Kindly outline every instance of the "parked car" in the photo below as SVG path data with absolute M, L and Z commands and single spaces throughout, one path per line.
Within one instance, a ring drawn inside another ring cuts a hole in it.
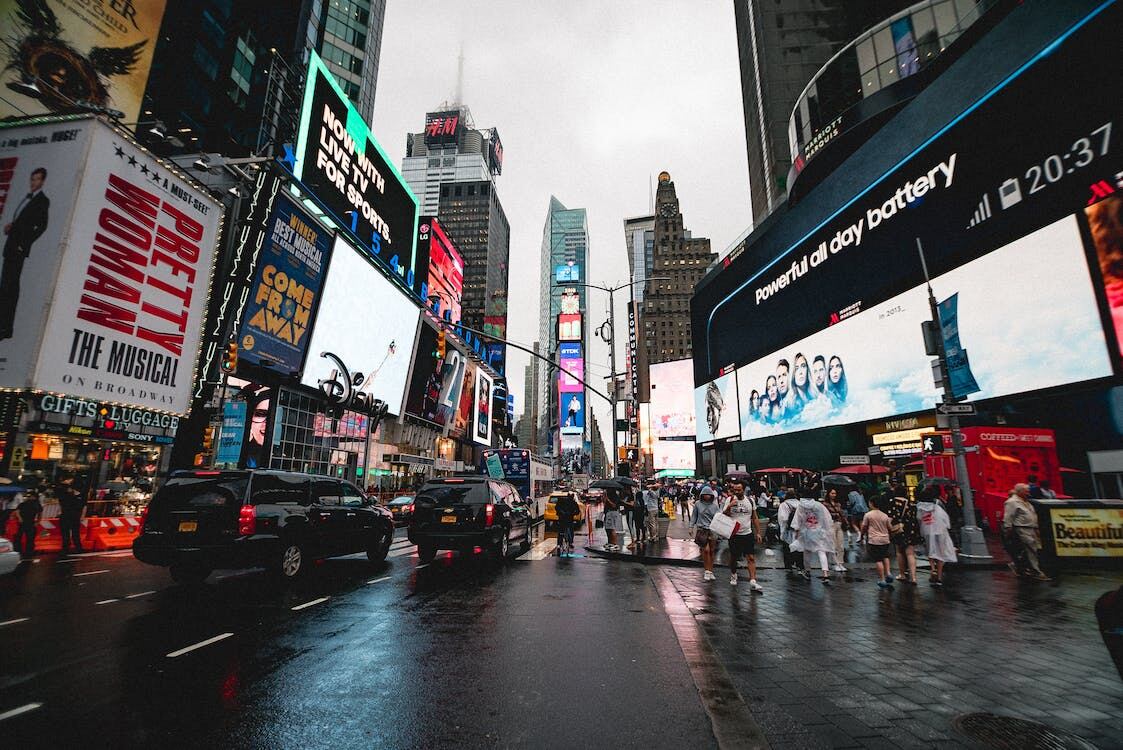
M 390 501 L 385 507 L 391 512 L 395 525 L 403 526 L 408 524 L 412 516 L 414 496 L 399 496 Z
M 307 571 L 315 559 L 364 551 L 372 562 L 384 561 L 393 539 L 394 527 L 390 512 L 372 502 L 355 485 L 327 477 L 268 470 L 234 470 L 226 471 L 175 471 L 153 498 L 142 518 L 142 531 L 133 544 L 134 557 L 146 563 L 167 567 L 176 582 L 200 582 L 216 568 L 266 567 L 284 579 L 295 579 Z
M 409 541 L 417 546 L 421 562 L 431 562 L 438 550 L 448 549 L 465 551 L 479 547 L 485 548 L 501 560 L 507 559 L 512 542 L 517 542 L 523 551 L 530 548 L 530 514 L 526 503 L 512 484 L 482 476 L 440 478 L 427 481 L 418 491 L 413 504 L 413 513 L 408 532 Z
M 585 516 L 586 508 L 585 504 L 579 499 L 576 492 L 566 491 L 555 491 L 549 495 L 544 515 L 544 520 L 547 528 L 550 528 L 557 523 L 558 519 L 556 508 L 556 501 L 563 496 L 572 496 L 577 502 L 579 512 L 573 516 L 573 520 L 578 523 L 584 520 Z
M 12 542 L 6 538 L 0 536 L 0 575 L 5 575 L 14 571 L 20 564 L 21 560 L 21 556 L 19 552 L 15 550 Z

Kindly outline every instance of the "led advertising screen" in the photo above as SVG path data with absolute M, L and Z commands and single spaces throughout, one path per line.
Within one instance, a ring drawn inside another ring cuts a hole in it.
M 461 438 L 469 434 L 471 427 L 474 403 L 474 392 L 477 367 L 470 359 L 464 362 L 464 377 L 460 389 L 459 404 L 457 408 L 450 432 L 451 436 Z
M 1123 197 L 1113 195 L 1089 206 L 1085 210 L 1095 254 L 1095 265 L 1098 269 L 1102 280 L 1111 322 L 1109 329 L 1113 348 L 1123 356 Z M 1118 188 L 1123 191 L 1123 183 Z
M 0 0 L 0 18 L 3 22 L 6 52 L 10 50 L 10 63 L 0 73 L 0 118 L 73 112 L 75 102 L 83 102 L 120 111 L 122 122 L 137 123 L 164 12 L 167 0 L 84 0 L 80 3 L 69 0 Z M 33 97 L 11 84 L 36 79 L 39 93 Z
M 323 353 L 332 353 L 343 362 L 352 376 L 359 372 L 365 377 L 360 390 L 385 403 L 391 414 L 400 415 L 412 356 L 415 349 L 420 308 L 401 291 L 361 252 L 337 236 L 321 297 L 320 305 L 313 328 L 301 380 L 302 384 L 315 388 L 323 381 L 330 381 L 337 365 Z
M 498 134 L 497 129 L 493 128 L 488 139 L 488 159 L 490 171 L 494 174 L 499 175 L 502 171 L 504 152 L 503 146 Z
M 695 456 L 695 443 L 691 440 L 676 440 L 658 439 L 653 446 L 653 467 L 656 471 L 663 470 L 688 470 L 692 472 L 696 469 Z
M 980 391 L 971 396 L 973 402 L 1110 376 L 1119 352 L 1112 319 L 1119 307 L 1119 264 L 1118 193 L 1123 190 L 1118 97 L 1105 97 L 1096 50 L 1114 42 L 1110 29 L 1123 13 L 1113 6 L 1097 22 L 1086 25 L 975 100 L 965 114 L 820 221 L 794 233 L 798 242 L 745 254 L 700 287 L 693 302 L 695 331 L 695 381 L 704 383 L 730 362 L 737 365 L 744 438 L 876 418 L 933 407 L 937 396 L 919 325 L 930 316 L 917 241 L 922 243 L 936 298 L 945 301 L 957 296 L 959 338 Z M 748 268 L 750 257 L 775 257 L 767 265 Z M 814 209 L 802 204 L 788 213 L 793 218 Z M 1063 107 L 1032 104 L 1060 101 Z
M 0 127 L 0 224 L 4 229 L 4 260 L 0 278 L 0 387 L 41 390 L 182 414 L 190 408 L 191 392 L 214 265 L 216 240 L 222 213 L 221 205 L 118 131 L 95 119 Z
M 561 434 L 583 434 L 585 425 L 585 395 L 582 391 L 575 393 L 559 393 L 559 415 Z
M 568 265 L 559 265 L 555 267 L 555 279 L 556 283 L 576 283 L 581 281 L 581 267 L 577 264 Z
M 696 417 L 696 441 L 702 443 L 738 437 L 740 428 L 736 372 L 730 372 L 694 390 L 694 402 Z
M 423 323 L 420 327 L 414 364 L 406 399 L 405 412 L 442 426 L 451 426 L 459 403 L 467 362 L 467 356 L 447 342 L 444 358 L 435 358 L 436 342 L 436 330 L 431 326 Z
M 568 315 L 575 315 L 581 313 L 581 298 L 579 293 L 573 289 L 567 289 L 560 294 L 560 313 Z
M 981 390 L 972 398 L 983 399 L 1111 375 L 1111 367 L 1076 217 L 1068 217 L 932 280 L 937 296 L 958 294 L 960 339 L 970 355 L 970 367 Z M 921 322 L 931 317 L 926 287 L 918 286 L 736 371 L 741 399 L 741 431 L 743 440 L 795 430 L 850 423 L 935 407 L 939 395 L 933 382 L 931 358 L 925 354 L 919 333 Z M 913 346 L 890 347 L 870 346 L 875 341 L 913 341 Z M 1048 299 L 1050 304 L 1025 304 L 1026 300 Z
M 451 111 L 431 112 L 426 115 L 425 140 L 426 146 L 441 145 L 449 145 L 458 143 L 461 129 L 460 111 L 456 110 Z
M 301 113 L 293 172 L 334 215 L 335 222 L 352 230 L 360 242 L 411 286 L 417 269 L 414 256 L 418 209 L 418 201 L 372 134 L 368 125 L 344 94 L 320 57 L 312 51 Z
M 559 341 L 582 341 L 582 315 L 579 313 L 571 314 L 563 313 L 558 315 L 558 335 L 557 337 Z
M 668 362 L 653 364 L 649 368 L 651 416 L 653 433 L 656 438 L 681 437 L 694 437 L 696 433 L 696 418 L 694 406 L 692 360 L 685 359 Z
M 239 328 L 239 362 L 269 366 L 283 373 L 298 373 L 301 367 L 316 303 L 330 256 L 332 235 L 282 195 L 278 195 L 266 228 L 266 233 L 257 263 L 257 269 Z
M 477 368 L 475 374 L 475 384 L 473 418 L 473 442 L 484 445 L 490 445 L 492 437 L 492 420 L 491 415 L 493 382 L 490 376 L 481 369 Z
M 444 231 L 436 217 L 421 217 L 419 224 L 416 258 L 419 269 L 415 275 L 414 288 L 421 298 L 431 305 L 429 300 L 436 296 L 439 317 L 454 322 L 461 320 L 464 273 L 464 260 Z
M 584 392 L 584 361 L 582 357 L 581 344 L 561 342 L 559 346 L 559 360 L 561 368 L 558 375 L 559 381 L 559 392 Z

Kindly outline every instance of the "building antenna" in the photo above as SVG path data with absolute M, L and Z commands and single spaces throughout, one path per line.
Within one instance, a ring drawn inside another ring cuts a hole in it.
M 457 85 L 456 83 L 455 101 L 458 105 L 463 104 L 463 85 L 464 63 L 463 43 L 458 56 Z

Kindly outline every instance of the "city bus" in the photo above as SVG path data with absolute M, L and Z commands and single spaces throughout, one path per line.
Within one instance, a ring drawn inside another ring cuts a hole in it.
M 556 478 L 554 465 L 525 449 L 512 448 L 510 449 L 485 449 L 482 453 L 480 472 L 496 478 L 501 478 L 515 486 L 522 498 L 529 501 L 533 519 L 540 519 L 544 514 L 547 497 L 553 489 Z

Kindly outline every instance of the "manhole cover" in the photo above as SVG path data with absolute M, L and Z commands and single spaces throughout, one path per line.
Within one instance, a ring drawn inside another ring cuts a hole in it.
M 957 716 L 952 723 L 958 731 L 990 748 L 998 750 L 1096 750 L 1096 746 L 1081 737 L 1055 729 L 1040 723 L 1007 716 L 1001 716 L 989 713 L 971 713 Z

